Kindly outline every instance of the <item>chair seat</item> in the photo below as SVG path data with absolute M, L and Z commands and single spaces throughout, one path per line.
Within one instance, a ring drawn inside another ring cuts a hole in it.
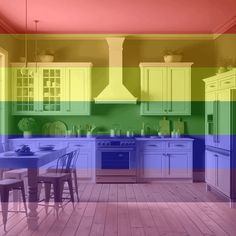
M 0 180 L 0 186 L 13 185 L 18 184 L 24 182 L 22 180 L 12 179 L 2 179 L 4 180 Z
M 50 182 L 54 180 L 68 180 L 66 179 L 70 178 L 70 174 L 66 173 L 45 173 L 45 174 L 38 176 L 38 181 L 41 182 Z
M 6 171 L 4 172 L 4 176 L 5 178 L 9 178 L 24 179 L 22 178 L 27 177 L 27 169 L 14 169 L 12 170 Z

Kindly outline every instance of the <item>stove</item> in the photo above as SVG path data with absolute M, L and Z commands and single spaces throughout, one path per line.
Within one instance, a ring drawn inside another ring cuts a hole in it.
M 96 140 L 96 183 L 123 182 L 136 182 L 136 157 L 135 153 L 136 147 L 135 139 L 126 137 L 101 137 Z

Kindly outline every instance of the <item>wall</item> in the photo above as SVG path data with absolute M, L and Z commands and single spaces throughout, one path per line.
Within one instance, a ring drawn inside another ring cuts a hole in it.
M 216 57 L 218 67 L 219 66 L 224 66 L 231 65 L 235 67 L 236 67 L 236 25 L 232 27 L 226 32 L 217 38 L 215 41 Z

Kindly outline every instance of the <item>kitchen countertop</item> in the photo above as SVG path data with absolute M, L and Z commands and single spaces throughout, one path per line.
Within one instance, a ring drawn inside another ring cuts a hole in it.
M 27 138 L 19 137 L 17 138 L 9 138 L 9 140 L 23 140 L 27 141 L 40 140 L 55 140 L 62 141 L 60 140 L 73 141 L 95 141 L 96 139 L 96 137 L 43 137 Z M 182 137 L 178 138 L 173 138 L 169 137 L 167 138 L 151 137 L 136 137 L 135 139 L 138 141 L 145 141 L 149 140 L 162 141 L 192 141 L 195 139 L 191 138 Z M 115 138 L 110 138 L 113 139 Z M 119 138 L 118 136 L 117 138 Z
M 146 137 L 139 137 L 135 139 L 138 141 L 146 141 L 150 140 L 161 141 L 194 141 L 194 139 L 192 138 L 188 138 L 182 137 L 178 138 L 174 138 L 168 137 L 170 138 L 166 138 L 152 137 L 154 138 Z
M 64 140 L 69 141 L 95 141 L 96 139 L 96 137 L 70 137 L 72 138 L 68 137 L 43 137 L 27 138 L 20 137 L 18 138 L 9 138 L 9 140 L 21 140 L 30 141 L 37 140 L 35 141 L 40 140 L 56 140 L 60 141 Z

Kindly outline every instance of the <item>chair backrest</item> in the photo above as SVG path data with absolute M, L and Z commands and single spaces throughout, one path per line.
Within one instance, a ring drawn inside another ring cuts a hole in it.
M 57 163 L 56 169 L 56 173 L 61 173 L 70 172 L 72 168 L 75 168 L 79 153 L 79 149 L 75 149 L 77 150 L 72 150 L 68 152 L 64 155 L 58 158 Z

